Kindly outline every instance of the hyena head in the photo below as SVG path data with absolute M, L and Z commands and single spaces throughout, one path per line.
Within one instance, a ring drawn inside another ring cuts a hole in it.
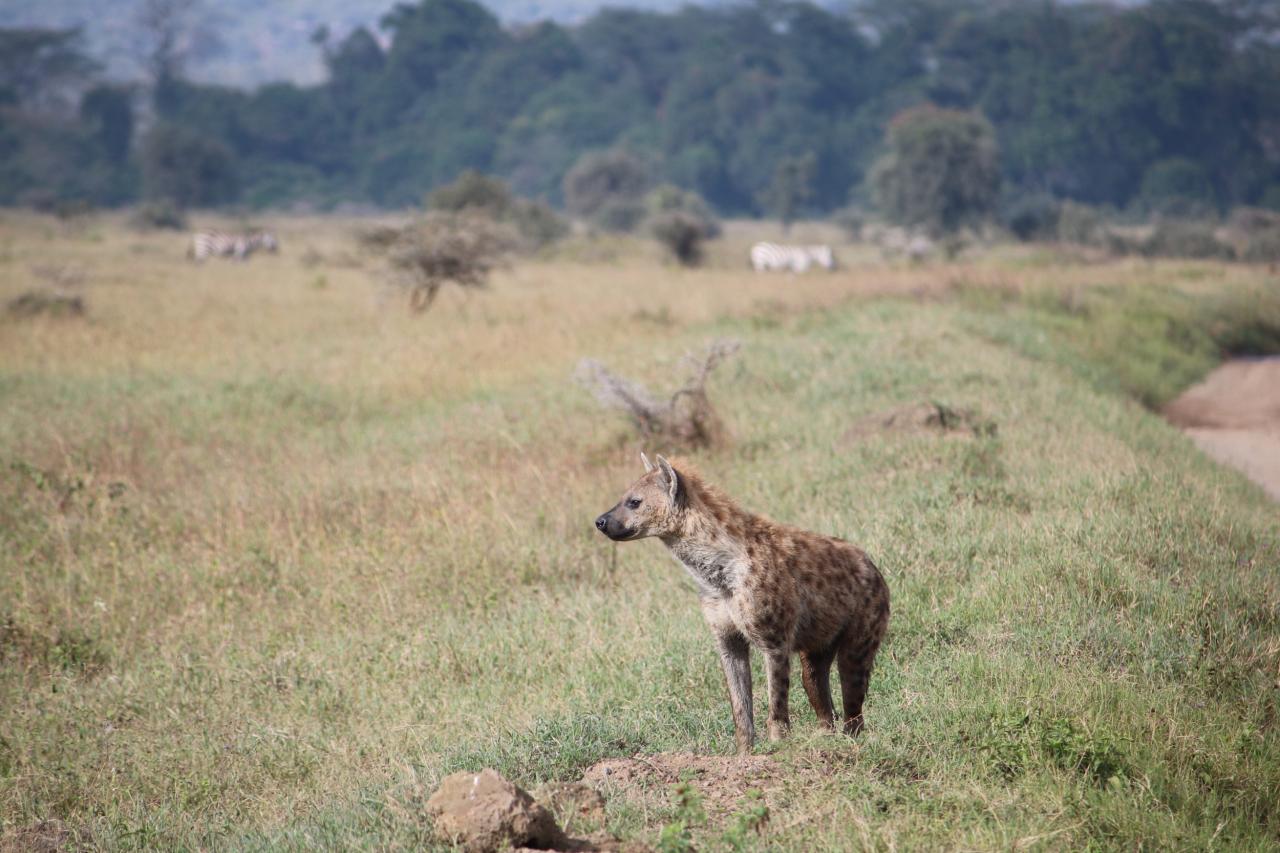
M 642 452 L 641 457 L 647 472 L 630 487 L 618 503 L 595 520 L 595 527 L 613 541 L 628 541 L 672 532 L 677 528 L 680 512 L 680 495 L 682 486 L 679 475 L 667 460 L 659 455 L 654 466 Z

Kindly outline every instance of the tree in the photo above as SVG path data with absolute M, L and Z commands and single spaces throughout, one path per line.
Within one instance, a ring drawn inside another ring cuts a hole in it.
M 82 51 L 80 29 L 0 28 L 0 104 L 8 103 L 31 109 L 47 109 L 65 102 L 66 89 L 88 78 L 99 66 Z
M 175 105 L 175 84 L 184 78 L 187 65 L 190 61 L 216 54 L 221 48 L 221 43 L 201 0 L 143 0 L 134 19 L 142 35 L 139 60 L 154 86 L 153 96 L 157 107 L 163 113 L 171 110 Z
M 106 85 L 98 85 L 85 93 L 80 102 L 80 119 L 110 162 L 116 164 L 123 163 L 128 157 L 132 140 L 134 125 L 132 94 L 128 88 Z
M 817 165 L 816 156 L 811 152 L 803 155 L 786 157 L 779 161 L 768 189 L 762 195 L 761 201 L 782 223 L 784 231 L 788 231 L 800 210 L 810 199 L 813 193 L 813 183 Z
M 589 218 L 607 214 L 614 217 L 622 205 L 632 205 L 639 209 L 636 220 L 644 214 L 639 200 L 647 184 L 647 172 L 638 157 L 622 149 L 605 150 L 584 154 L 564 178 L 564 194 L 566 205 L 573 214 Z
M 886 135 L 886 151 L 873 165 L 870 181 L 877 204 L 888 217 L 901 224 L 924 227 L 936 235 L 951 233 L 966 225 L 987 218 L 995 208 L 1000 186 L 998 151 L 993 127 L 983 116 L 973 113 L 924 106 L 907 110 L 892 119 Z
M 143 144 L 142 157 L 144 192 L 149 199 L 170 201 L 179 208 L 214 205 L 227 202 L 234 198 L 237 187 L 232 155 L 225 145 L 182 127 L 161 123 L 149 132 Z

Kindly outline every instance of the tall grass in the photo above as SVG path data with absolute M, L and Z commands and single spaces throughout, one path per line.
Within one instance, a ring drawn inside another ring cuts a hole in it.
M 684 576 L 653 543 L 611 546 L 589 524 L 639 470 L 626 422 L 604 414 L 570 377 L 577 358 L 594 355 L 641 381 L 663 386 L 684 352 L 717 335 L 744 340 L 742 356 L 717 375 L 716 397 L 735 442 L 698 458 L 703 469 L 751 508 L 860 542 L 885 570 L 894 596 L 894 620 L 867 699 L 869 729 L 857 742 L 820 735 L 797 689 L 795 737 L 773 753 L 789 772 L 761 844 L 769 849 L 977 847 L 1268 848 L 1279 834 L 1280 542 L 1275 510 L 1251 484 L 1199 456 L 1182 436 L 1116 390 L 1166 395 L 1163 377 L 1126 379 L 1121 357 L 1168 352 L 1163 325 L 1127 325 L 1153 311 L 1184 319 L 1227 293 L 1255 294 L 1260 271 L 1212 264 L 1071 264 L 1026 249 L 932 270 L 864 265 L 809 278 L 762 278 L 713 255 L 707 271 L 681 272 L 641 254 L 614 266 L 554 259 L 517 265 L 472 299 L 449 291 L 420 319 L 378 304 L 366 272 L 332 264 L 322 291 L 298 259 L 307 244 L 327 258 L 348 250 L 349 223 L 309 220 L 281 223 L 285 254 L 244 265 L 185 266 L 179 238 L 131 234 L 109 221 L 75 237 L 37 220 L 7 216 L 0 225 L 0 289 L 21 289 L 38 257 L 55 254 L 92 270 L 86 322 L 8 321 L 0 330 L 0 819 L 5 834 L 53 817 L 98 847 L 410 847 L 434 842 L 415 803 L 447 771 L 494 765 L 523 784 L 574 776 L 599 757 L 660 750 L 730 751 L 731 723 L 711 644 Z M 922 400 L 973 411 L 996 427 L 980 433 L 854 429 L 870 415 Z M 653 841 L 667 815 L 612 801 L 609 822 L 622 834 Z M 1078 286 L 1087 314 L 1035 302 Z M 1195 346 L 1182 378 L 1203 369 L 1219 340 Z M 985 302 L 974 291 L 1023 294 Z

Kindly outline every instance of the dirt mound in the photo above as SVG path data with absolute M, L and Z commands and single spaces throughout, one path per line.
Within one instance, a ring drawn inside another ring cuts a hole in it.
M 767 796 L 780 788 L 786 775 L 782 767 L 769 756 L 712 756 L 687 753 L 666 753 L 628 758 L 608 759 L 594 765 L 584 773 L 583 782 L 596 787 L 607 797 L 619 796 L 657 806 L 669 803 L 671 786 L 685 778 L 689 779 L 699 792 L 708 815 L 714 818 L 730 814 L 737 810 L 746 792 L 756 788 Z
M 1222 463 L 1236 468 L 1263 487 L 1271 497 L 1280 501 L 1280 358 L 1235 360 L 1220 367 L 1165 407 L 1164 414 L 1174 424 L 1184 428 L 1190 438 L 1209 456 Z
M 966 432 L 980 436 L 995 435 L 997 428 L 996 423 L 969 409 L 957 408 L 939 402 L 925 402 L 905 405 L 867 416 L 854 423 L 842 436 L 846 443 L 855 442 L 880 432 Z

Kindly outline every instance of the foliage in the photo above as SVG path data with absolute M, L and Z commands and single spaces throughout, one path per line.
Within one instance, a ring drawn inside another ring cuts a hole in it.
M 758 789 L 747 789 L 740 805 L 740 811 L 734 815 L 729 826 L 721 838 L 728 850 L 739 853 L 750 849 L 754 840 L 762 833 L 770 818 L 770 811 L 764 800 L 763 793 Z
M 506 216 L 514 203 L 514 197 L 508 185 L 500 179 L 472 170 L 466 170 L 452 183 L 439 187 L 431 192 L 427 200 L 428 209 L 454 213 L 466 211 L 477 212 L 499 220 Z
M 1057 220 L 1057 239 L 1063 242 L 1089 246 L 1098 245 L 1105 241 L 1107 235 L 1103 216 L 1096 208 L 1076 202 L 1066 201 L 1059 206 Z
M 1003 212 L 1004 225 L 1020 241 L 1047 240 L 1057 239 L 1059 235 L 1059 225 L 1063 207 L 1056 199 L 1044 194 L 1033 194 L 1017 197 Z
M 98 68 L 97 64 L 85 54 L 80 29 L 0 28 L 0 105 L 16 104 L 31 107 L 46 107 L 61 101 L 65 87 L 83 81 Z
M 449 213 L 464 213 L 486 217 L 497 223 L 507 223 L 517 230 L 524 245 L 536 249 L 560 239 L 568 232 L 568 225 L 544 202 L 520 198 L 513 193 L 508 184 L 500 179 L 468 169 L 454 182 L 436 189 L 427 198 L 428 209 Z
M 784 230 L 788 229 L 802 208 L 813 197 L 813 186 L 817 165 L 816 155 L 810 152 L 803 155 L 782 158 L 774 170 L 772 182 L 761 195 L 761 204 L 783 224 Z
M 722 234 L 722 225 L 709 205 L 698 193 L 669 184 L 662 184 L 650 191 L 644 199 L 646 209 L 650 217 L 665 213 L 676 212 L 686 214 L 699 222 L 705 238 L 716 238 Z
M 656 847 L 659 853 L 694 853 L 693 830 L 706 823 L 706 814 L 702 806 L 701 798 L 690 779 L 684 778 L 672 787 L 672 795 L 674 802 L 674 817 L 661 830 Z
M 1160 160 L 1152 165 L 1144 172 L 1138 203 L 1147 213 L 1172 217 L 1204 217 L 1216 214 L 1217 208 L 1214 190 L 1209 176 L 1200 165 L 1184 157 Z
M 636 156 L 621 148 L 587 153 L 565 174 L 563 190 L 566 206 L 571 213 L 586 218 L 599 220 L 607 229 L 623 231 L 632 229 L 644 214 L 640 201 L 648 181 L 645 168 Z
M 1280 227 L 1259 231 L 1250 234 L 1240 255 L 1240 259 L 1247 262 L 1275 264 L 1280 262 Z
M 187 220 L 181 209 L 171 201 L 163 200 L 145 202 L 137 206 L 130 220 L 135 227 L 142 229 L 167 230 L 184 230 L 187 226 Z
M 875 164 L 870 177 L 877 204 L 888 217 L 904 225 L 926 227 L 936 235 L 955 232 L 963 226 L 982 221 L 993 211 L 999 191 L 999 171 L 995 133 L 989 122 L 980 115 L 926 106 L 902 112 L 890 123 L 886 138 L 887 151 Z
M 232 155 L 229 149 L 215 140 L 208 139 L 183 126 L 170 124 L 159 124 L 149 132 L 143 142 L 142 169 L 145 195 L 148 199 L 167 201 L 180 208 L 217 205 L 231 200 L 235 196 L 237 178 Z
M 1142 253 L 1154 257 L 1174 257 L 1200 259 L 1233 259 L 1235 254 L 1232 246 L 1219 240 L 1215 233 L 1215 227 L 1209 223 L 1179 220 L 1165 220 L 1157 223 L 1152 233 L 1142 244 Z
M 401 228 L 370 229 L 359 236 L 365 249 L 385 258 L 391 281 L 408 292 L 410 308 L 415 312 L 422 312 L 430 307 L 441 288 L 448 282 L 464 288 L 484 288 L 492 270 L 515 243 L 514 234 L 487 218 L 458 214 L 436 213 Z
M 381 25 L 386 47 L 365 27 L 332 42 L 327 33 L 315 41 L 329 78 L 317 84 L 274 83 L 243 91 L 184 80 L 183 71 L 210 42 L 207 5 L 188 0 L 147 0 L 137 42 L 150 54 L 155 113 L 229 149 L 243 169 L 236 200 L 255 206 L 305 202 L 325 208 L 346 201 L 405 207 L 470 168 L 508 180 L 518 195 L 560 203 L 566 173 L 589 152 L 625 147 L 644 159 L 646 178 L 695 191 L 723 213 L 792 217 L 801 208 L 828 213 L 862 192 L 888 117 L 926 102 L 985 115 L 997 129 L 1002 182 L 1014 194 L 1036 193 L 1119 209 L 1175 208 L 1182 215 L 1207 195 L 1222 210 L 1239 204 L 1280 205 L 1280 165 L 1274 156 L 1280 45 L 1247 4 L 1178 0 L 1150 4 L 911 2 L 868 2 L 835 11 L 805 4 L 749 4 L 659 12 L 606 8 L 572 27 L 548 22 L 507 29 L 473 0 L 388 1 Z M 20 128 L 0 120 L 0 200 L 11 203 L 33 188 L 116 205 L 137 198 L 143 186 L 136 165 L 118 179 L 98 173 L 122 148 L 99 135 L 100 157 L 67 152 L 56 169 L 42 167 L 41 145 L 7 148 L 49 117 L 40 104 L 74 94 L 86 83 L 83 47 L 60 31 L 38 31 L 43 43 L 69 49 L 66 78 L 28 62 L 31 31 L 6 30 L 0 51 L 37 98 L 0 93 L 23 116 Z M 790 165 L 812 153 L 812 197 L 805 200 Z M 78 138 L 103 123 L 88 117 L 61 129 Z
M 863 230 L 867 222 L 867 215 L 862 208 L 854 204 L 850 204 L 835 211 L 830 219 L 841 228 L 850 239 L 859 240 L 863 238 Z
M 709 236 L 705 221 L 697 216 L 677 210 L 657 214 L 649 220 L 649 229 L 652 234 L 682 266 L 695 266 L 701 262 L 704 242 Z

